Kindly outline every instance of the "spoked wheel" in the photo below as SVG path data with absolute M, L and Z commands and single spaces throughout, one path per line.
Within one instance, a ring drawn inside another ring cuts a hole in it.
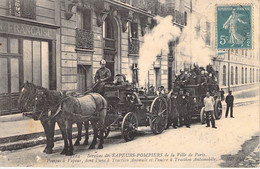
M 200 113 L 200 118 L 201 124 L 205 124 L 206 122 L 206 115 L 205 110 L 204 112 L 205 107 L 202 107 Z
M 153 101 L 151 105 L 150 112 L 150 127 L 153 133 L 155 134 L 159 134 L 163 132 L 163 131 L 167 126 L 168 117 L 168 113 L 167 102 L 165 98 L 161 97 L 156 97 Z
M 110 132 L 110 127 L 106 127 L 103 133 L 103 137 L 104 139 L 107 138 Z M 100 128 L 98 128 L 98 136 L 99 140 L 101 137 L 100 132 Z
M 122 137 L 123 137 L 125 141 L 129 141 L 133 140 L 136 135 L 136 130 L 138 127 L 138 120 L 136 116 L 133 112 L 130 112 L 128 113 L 124 116 L 121 128 Z
M 222 105 L 220 100 L 218 99 L 216 99 L 216 101 L 214 109 L 215 118 L 218 120 L 219 119 L 221 119 L 222 113 Z

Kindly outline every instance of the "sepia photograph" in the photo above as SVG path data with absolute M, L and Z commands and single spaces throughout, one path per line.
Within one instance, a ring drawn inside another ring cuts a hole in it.
M 260 119 L 260 46 L 260 0 L 255 0 L 0 0 L 0 167 L 83 168 L 217 168 L 260 168 Z

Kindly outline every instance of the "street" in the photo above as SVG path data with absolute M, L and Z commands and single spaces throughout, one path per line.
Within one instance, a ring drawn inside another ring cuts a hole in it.
M 198 122 L 192 124 L 190 128 L 183 127 L 176 129 L 171 128 L 158 135 L 153 135 L 148 127 L 141 128 L 139 133 L 133 141 L 125 142 L 121 137 L 121 132 L 112 132 L 105 141 L 103 149 L 88 150 L 88 146 L 81 145 L 74 148 L 74 155 L 69 157 L 60 154 L 63 148 L 63 141 L 55 142 L 54 153 L 49 155 L 42 152 L 45 145 L 42 145 L 24 149 L 12 151 L 0 152 L 0 163 L 2 167 L 6 166 L 19 167 L 201 167 L 235 167 L 240 163 L 239 167 L 243 167 L 242 161 L 251 153 L 257 154 L 253 160 L 257 167 L 257 161 L 259 167 L 259 103 L 254 104 L 234 107 L 234 114 L 235 118 L 225 118 L 225 111 L 223 110 L 222 118 L 216 121 L 217 129 L 207 128 Z M 253 152 L 258 145 L 257 152 Z M 92 136 L 89 140 L 92 141 Z

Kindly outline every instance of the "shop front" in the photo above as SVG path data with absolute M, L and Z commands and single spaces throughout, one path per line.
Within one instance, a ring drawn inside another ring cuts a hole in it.
M 56 65 L 55 48 L 56 30 L 58 27 L 53 25 L 43 24 L 37 22 L 18 19 L 11 17 L 1 17 L 0 20 L 0 87 L 0 115 L 15 113 L 19 112 L 17 103 L 21 88 L 24 82 L 28 81 L 40 86 L 50 89 L 56 89 Z

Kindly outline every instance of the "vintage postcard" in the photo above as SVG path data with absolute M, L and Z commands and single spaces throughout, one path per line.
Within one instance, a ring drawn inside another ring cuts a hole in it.
M 256 0 L 0 0 L 0 167 L 103 168 L 226 168 L 259 168 L 260 148 L 259 142 L 260 126 L 259 116 L 260 68 L 259 47 L 260 31 L 260 2 Z

